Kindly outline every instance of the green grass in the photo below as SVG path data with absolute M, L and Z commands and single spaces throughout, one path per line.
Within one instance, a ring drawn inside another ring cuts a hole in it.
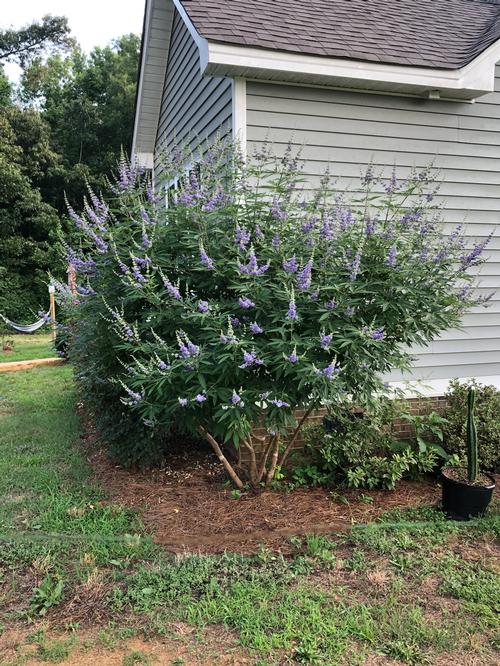
M 431 507 L 389 512 L 377 524 L 356 526 L 351 533 L 328 538 L 316 535 L 292 540 L 294 554 L 286 557 L 264 550 L 252 557 L 228 553 L 221 556 L 172 556 L 151 543 L 135 513 L 106 502 L 104 491 L 93 484 L 91 472 L 79 444 L 79 429 L 70 367 L 57 367 L 0 375 L 0 540 L 0 625 L 31 622 L 44 618 L 56 623 L 61 610 L 85 597 L 88 617 L 108 617 L 108 624 L 95 626 L 103 646 L 113 647 L 119 638 L 112 628 L 113 621 L 122 635 L 142 629 L 148 636 L 161 636 L 168 641 L 179 622 L 191 625 L 202 640 L 204 627 L 226 627 L 257 664 L 303 663 L 330 666 L 362 666 L 370 656 L 383 655 L 401 664 L 427 664 L 439 655 L 455 664 L 457 651 L 491 664 L 498 641 L 498 611 L 500 607 L 500 583 L 494 565 L 500 526 L 497 514 L 465 524 L 446 521 L 440 512 Z M 65 638 L 50 643 L 43 636 L 37 639 L 39 659 L 55 662 L 65 659 L 73 643 Z M 128 652 L 122 663 L 150 663 L 142 652 Z
M 52 345 L 52 339 L 50 334 L 20 334 L 12 335 L 8 334 L 4 339 L 13 341 L 13 351 L 9 352 L 3 352 L 0 344 L 0 363 L 5 362 L 10 362 L 55 357 L 56 355 Z

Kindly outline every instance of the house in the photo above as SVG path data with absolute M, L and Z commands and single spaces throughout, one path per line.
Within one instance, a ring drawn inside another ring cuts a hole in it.
M 481 291 L 485 294 L 500 287 L 500 68 L 500 0 L 191 0 L 147 0 L 136 108 L 133 151 L 140 163 L 162 176 L 157 153 L 175 139 L 194 148 L 219 133 L 237 138 L 248 155 L 268 138 L 282 151 L 290 140 L 304 148 L 305 172 L 311 183 L 316 182 L 327 164 L 341 183 L 352 184 L 366 164 L 397 166 L 400 173 L 432 163 L 441 171 L 445 219 L 451 226 L 466 220 L 470 236 L 481 240 L 497 227 L 489 247 L 487 264 L 481 268 Z M 441 395 L 450 377 L 475 377 L 500 388 L 500 288 L 487 309 L 479 308 L 464 317 L 463 330 L 450 331 L 418 354 L 412 377 L 424 380 L 429 395 Z

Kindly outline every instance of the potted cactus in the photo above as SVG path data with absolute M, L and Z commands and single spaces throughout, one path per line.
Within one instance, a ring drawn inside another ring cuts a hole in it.
M 447 467 L 442 470 L 442 487 L 443 509 L 448 517 L 455 520 L 468 520 L 484 514 L 491 500 L 495 484 L 494 478 L 488 474 L 479 472 L 477 433 L 474 415 L 475 395 L 475 389 L 471 387 L 468 394 L 467 417 L 467 467 Z

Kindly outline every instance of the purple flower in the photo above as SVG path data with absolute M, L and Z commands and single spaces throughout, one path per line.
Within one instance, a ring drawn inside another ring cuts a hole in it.
M 389 266 L 394 268 L 397 264 L 397 255 L 398 251 L 396 245 L 393 245 L 390 250 L 385 263 Z
M 145 231 L 144 231 L 142 235 L 142 247 L 147 250 L 148 249 L 150 249 L 152 245 L 152 242 Z
M 192 357 L 198 356 L 200 352 L 200 348 L 196 345 L 191 342 L 185 333 L 181 332 L 176 335 L 181 358 L 188 359 Z
M 365 234 L 367 237 L 372 236 L 375 232 L 376 224 L 377 220 L 376 217 L 372 218 L 371 217 L 367 217 L 365 223 L 366 223 L 365 228 Z
M 317 301 L 319 297 L 319 290 L 315 290 L 317 291 L 312 292 L 309 297 L 312 302 Z
M 313 261 L 311 258 L 304 267 L 299 273 L 297 279 L 297 285 L 300 291 L 304 291 L 310 288 L 312 277 L 312 271 Z
M 330 345 L 332 341 L 333 337 L 333 334 L 322 334 L 320 338 L 320 343 L 322 348 L 326 350 Z
M 167 290 L 170 296 L 177 300 L 182 300 L 182 296 L 181 295 L 178 287 L 172 284 L 172 283 L 168 278 L 164 278 L 163 282 L 164 286 Z
M 362 250 L 363 249 L 359 248 L 353 260 L 349 265 L 350 273 L 350 280 L 354 282 L 359 274 L 361 265 Z
M 279 201 L 277 198 L 274 198 L 271 208 L 271 215 L 275 220 L 282 221 L 286 220 L 288 216 L 286 211 L 283 210 Z
M 298 362 L 299 358 L 296 352 L 296 350 L 294 350 L 287 358 L 287 359 L 290 363 L 294 364 Z
M 215 269 L 214 263 L 212 259 L 209 257 L 204 248 L 203 245 L 200 245 L 200 260 L 201 264 L 211 271 Z
M 298 264 L 295 255 L 294 256 L 287 260 L 283 260 L 283 269 L 288 273 L 292 274 L 297 272 L 298 268 Z
M 383 327 L 376 329 L 371 333 L 371 338 L 376 341 L 382 340 L 386 338 L 386 333 Z
M 355 308 L 351 306 L 345 310 L 345 314 L 350 317 L 355 315 Z
M 169 369 L 169 367 L 164 361 L 160 359 L 158 362 L 158 368 L 163 371 L 165 371 Z
M 253 246 L 252 246 L 248 255 L 248 263 L 249 264 L 245 265 L 238 261 L 238 269 L 240 273 L 248 275 L 257 276 L 262 275 L 269 270 L 270 264 L 269 262 L 259 267 Z
M 186 407 L 188 404 L 188 399 L 186 398 L 180 398 L 179 396 L 178 401 L 180 406 L 182 407 Z
M 246 297 L 240 297 L 238 301 L 239 304 L 241 308 L 246 309 L 250 309 L 254 307 L 255 307 L 255 303 Z
M 290 404 L 280 399 L 274 399 L 269 402 L 279 408 L 286 408 L 290 407 Z
M 194 401 L 201 404 L 207 400 L 207 397 L 203 394 L 199 394 L 195 397 Z
M 140 213 L 141 214 L 141 218 L 144 223 L 145 224 L 149 226 L 153 226 L 154 224 L 146 210 L 142 207 Z
M 244 250 L 250 241 L 251 236 L 250 232 L 242 228 L 237 223 L 236 230 L 236 243 L 240 250 Z
M 321 370 L 318 371 L 318 374 L 320 374 L 330 380 L 335 378 L 336 376 L 340 371 L 340 369 L 335 362 L 331 362 L 330 364 Z
M 253 334 L 260 334 L 264 332 L 262 328 L 255 322 L 251 323 L 249 328 Z
M 320 234 L 322 238 L 328 241 L 334 238 L 334 228 L 332 219 L 327 215 L 325 214 L 323 218 L 322 224 L 320 230 Z
M 271 242 L 272 246 L 275 248 L 279 248 L 281 244 L 281 239 L 279 234 L 275 234 Z
M 301 228 L 303 232 L 303 233 L 308 234 L 312 232 L 317 222 L 317 217 L 311 217 L 302 224 Z
M 257 224 L 255 228 L 255 236 L 257 240 L 261 241 L 264 239 L 264 235 L 259 225 Z
M 262 360 L 258 358 L 255 352 L 248 352 L 244 351 L 243 354 L 243 364 L 238 367 L 241 369 L 245 369 L 256 365 L 258 366 L 263 364 Z
M 337 305 L 336 301 L 333 299 L 326 303 L 326 309 L 331 311 L 335 309 L 336 309 Z
M 237 405 L 240 403 L 241 403 L 242 398 L 234 391 L 233 390 L 233 394 L 231 398 L 231 402 L 233 405 Z
M 204 300 L 200 301 L 199 300 L 198 309 L 200 313 L 207 313 L 209 310 L 210 309 L 209 304 L 207 301 L 202 301 Z
M 298 317 L 295 300 L 295 295 L 292 289 L 292 292 L 290 300 L 287 314 L 287 318 L 293 321 L 297 320 L 299 318 Z
M 219 190 L 218 192 L 201 207 L 204 212 L 211 212 L 215 210 L 219 206 L 224 204 L 228 199 L 227 195 Z
M 240 326 L 241 322 L 240 321 L 237 317 L 230 317 L 230 322 L 233 327 L 237 327 Z

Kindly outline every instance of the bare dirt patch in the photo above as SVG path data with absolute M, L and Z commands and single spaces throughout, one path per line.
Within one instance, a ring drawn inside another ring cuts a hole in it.
M 168 467 L 145 472 L 126 470 L 113 464 L 102 451 L 89 446 L 88 459 L 94 470 L 97 482 L 108 491 L 111 502 L 139 509 L 142 519 L 156 542 L 175 552 L 193 551 L 207 553 L 216 553 L 230 550 L 246 553 L 256 552 L 262 543 L 271 548 L 286 550 L 288 537 L 313 533 L 330 533 L 346 531 L 354 524 L 373 521 L 382 513 L 390 509 L 435 504 L 439 501 L 440 492 L 436 482 L 401 482 L 395 491 L 365 491 L 347 490 L 337 499 L 326 489 L 298 489 L 288 492 L 245 493 L 235 499 L 230 489 L 225 483 L 224 471 L 208 450 L 192 451 L 173 458 Z
M 56 643 L 67 644 L 67 658 L 58 658 L 56 662 L 70 666 L 121 666 L 125 663 L 155 666 L 168 666 L 175 663 L 184 666 L 250 666 L 256 662 L 232 644 L 231 637 L 225 636 L 224 630 L 218 631 L 218 642 L 208 631 L 201 644 L 196 644 L 193 637 L 179 633 L 168 638 L 149 640 L 139 636 L 124 640 L 118 640 L 111 648 L 103 646 L 96 631 L 60 634 L 53 632 L 46 632 L 42 643 L 34 644 L 28 637 L 33 634 L 33 627 L 30 633 L 16 629 L 7 630 L 0 638 L 0 664 L 16 663 L 20 659 L 23 666 L 35 666 L 55 659 L 48 659 L 43 650 L 44 645 L 50 647 Z

